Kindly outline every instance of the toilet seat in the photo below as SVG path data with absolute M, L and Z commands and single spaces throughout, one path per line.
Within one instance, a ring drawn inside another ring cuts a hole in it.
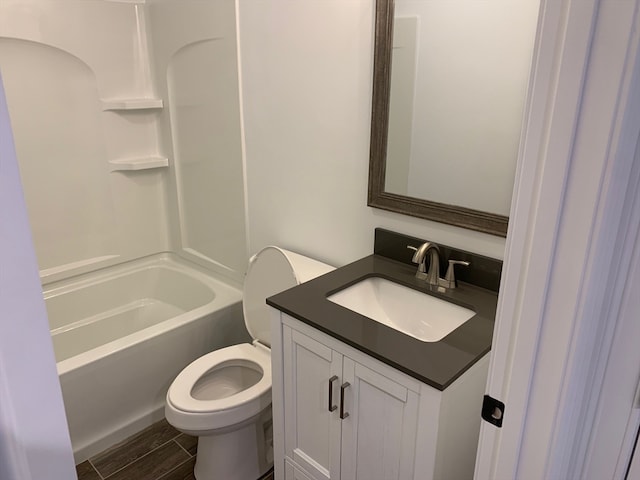
M 271 369 L 270 356 L 253 345 L 245 343 L 231 346 L 211 352 L 197 359 L 185 368 L 175 379 L 168 392 L 168 398 L 174 407 L 186 412 L 199 413 L 205 413 L 213 410 L 220 411 L 242 405 L 266 393 L 271 387 Z M 206 400 L 197 399 L 192 396 L 193 387 L 203 375 L 217 367 L 222 368 L 235 365 L 251 367 L 247 364 L 252 364 L 261 370 L 262 378 L 255 384 L 247 388 L 225 398 Z M 220 366 L 226 362 L 228 365 Z
M 271 361 L 269 351 L 261 346 L 244 343 L 216 350 L 197 359 L 185 368 L 176 378 L 167 392 L 167 404 L 173 408 L 174 414 L 171 423 L 178 428 L 190 430 L 217 429 L 236 423 L 243 418 L 248 419 L 258 414 L 271 403 Z M 242 366 L 261 371 L 261 379 L 249 387 L 227 397 L 216 399 L 199 399 L 194 397 L 192 393 L 195 385 L 204 375 L 217 368 L 223 369 L 230 366 Z

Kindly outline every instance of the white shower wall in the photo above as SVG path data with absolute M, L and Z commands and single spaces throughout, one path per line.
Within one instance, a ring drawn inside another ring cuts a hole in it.
M 158 92 L 168 103 L 161 115 L 161 150 L 172 151 L 177 161 L 170 179 L 169 202 L 173 228 L 171 242 L 182 255 L 207 267 L 211 267 L 236 280 L 242 279 L 247 259 L 242 148 L 235 11 L 235 0 L 147 0 L 147 7 Z
M 42 281 L 46 282 L 163 251 L 174 251 L 235 280 L 241 280 L 246 258 L 244 195 L 240 130 L 234 0 L 154 0 L 128 1 L 90 0 L 1 0 L 0 5 L 0 61 Z

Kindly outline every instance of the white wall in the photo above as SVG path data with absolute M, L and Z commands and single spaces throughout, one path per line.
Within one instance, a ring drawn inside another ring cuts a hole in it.
M 373 228 L 379 226 L 501 259 L 505 239 L 366 207 L 369 152 L 374 2 L 370 0 L 328 0 L 320 2 L 312 0 L 239 0 L 241 67 L 245 127 L 250 251 L 254 252 L 266 244 L 279 244 L 336 265 L 342 265 L 371 253 L 373 246 Z
M 167 172 L 169 183 L 169 211 L 172 249 L 188 259 L 199 263 L 238 282 L 242 281 L 247 263 L 244 192 L 237 55 L 236 16 L 234 0 L 147 0 L 146 7 L 156 87 L 165 104 L 160 120 L 162 150 L 169 153 L 173 167 Z

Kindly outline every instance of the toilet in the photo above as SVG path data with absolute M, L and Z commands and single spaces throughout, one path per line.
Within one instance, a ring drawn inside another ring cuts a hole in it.
M 165 410 L 166 420 L 178 430 L 199 438 L 194 474 L 197 480 L 256 480 L 273 465 L 271 398 L 270 314 L 265 298 L 331 271 L 333 267 L 301 255 L 273 246 L 264 248 L 250 259 L 244 285 L 243 304 L 244 321 L 254 342 L 225 347 L 207 354 L 190 363 L 175 379 L 167 392 Z

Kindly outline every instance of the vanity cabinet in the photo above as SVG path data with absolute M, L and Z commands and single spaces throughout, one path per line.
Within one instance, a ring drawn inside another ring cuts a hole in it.
M 488 362 L 486 358 L 481 360 L 444 391 L 437 390 L 286 314 L 273 310 L 272 343 L 275 467 L 277 480 L 400 480 L 459 479 L 472 478 L 480 420 L 480 411 Z
M 417 418 L 417 405 L 418 395 L 414 383 L 393 371 L 387 371 L 385 376 L 356 361 L 326 342 L 319 341 L 285 325 L 283 330 L 285 411 L 288 416 L 285 421 L 285 455 L 299 465 L 315 480 L 333 479 L 380 478 L 391 480 L 411 480 Z

